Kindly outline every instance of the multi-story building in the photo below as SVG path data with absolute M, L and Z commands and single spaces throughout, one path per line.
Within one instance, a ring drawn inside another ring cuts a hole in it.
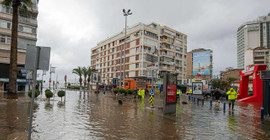
M 23 69 L 25 63 L 26 47 L 29 46 L 36 46 L 37 36 L 37 22 L 38 10 L 37 3 L 38 5 L 38 0 L 32 0 L 33 6 L 32 5 L 32 10 L 28 11 L 27 13 L 23 11 L 19 11 L 19 16 L 18 23 L 19 21 L 18 30 L 18 54 L 17 52 L 18 59 L 17 64 L 18 62 L 18 72 L 17 87 L 18 91 L 24 91 L 26 82 L 24 74 L 25 74 L 25 71 L 21 69 Z M 8 85 L 8 84 L 10 57 L 11 36 L 12 20 L 12 9 L 11 7 L 7 7 L 1 3 L 4 0 L 0 0 L 0 91 L 5 90 L 7 89 Z
M 213 58 L 213 51 L 210 49 L 198 48 L 200 49 L 195 49 L 187 53 L 187 79 L 198 79 L 210 81 L 212 78 L 213 66 L 212 68 Z M 185 82 L 188 83 L 190 82 Z
M 239 72 L 244 69 L 234 69 L 230 67 L 231 68 L 227 68 L 226 70 L 220 72 L 220 79 L 223 80 L 227 80 L 229 78 L 234 78 L 238 80 L 239 82 L 240 74 Z
M 250 57 L 245 55 L 246 50 L 251 49 L 253 49 L 259 47 L 270 48 L 270 14 L 269 12 L 268 16 L 262 16 L 257 18 L 257 20 L 248 22 L 245 23 L 240 26 L 237 31 L 237 64 L 239 69 L 245 69 L 247 65 L 244 63 L 246 63 L 245 60 L 246 57 Z
M 152 62 L 146 60 L 146 55 L 151 53 L 151 47 L 156 46 L 157 51 L 153 54 L 159 58 L 157 63 L 159 68 L 155 73 L 154 78 L 158 77 L 158 74 L 161 74 L 165 72 L 169 72 L 178 74 L 178 84 L 182 83 L 182 81 L 186 76 L 186 64 L 187 42 L 187 35 L 166 26 L 161 26 L 155 23 L 152 23 L 148 25 L 141 23 L 139 23 L 133 26 L 128 27 L 127 31 L 126 40 L 126 47 L 125 54 L 126 52 L 125 63 L 125 77 L 127 78 L 144 77 L 150 81 L 152 75 L 151 70 L 147 69 Z M 120 51 L 122 50 L 124 54 L 124 41 L 125 43 L 124 29 L 123 31 L 98 43 L 97 46 L 91 49 L 91 66 L 96 69 L 101 73 L 102 81 L 104 83 L 109 83 L 114 78 L 120 78 Z M 124 57 L 121 58 L 124 60 Z
M 245 61 L 246 65 L 245 63 L 246 66 L 259 65 L 267 65 L 267 69 L 269 70 L 270 69 L 270 65 L 268 64 L 270 64 L 269 60 L 270 62 L 269 56 L 270 58 L 270 49 L 263 47 L 259 47 L 252 49 L 248 49 L 246 50 L 245 55 L 249 57 L 245 57 Z

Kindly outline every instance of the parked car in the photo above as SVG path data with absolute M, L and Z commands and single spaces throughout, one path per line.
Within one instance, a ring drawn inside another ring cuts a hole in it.
M 204 90 L 203 89 L 202 94 L 204 97 L 208 97 L 213 95 L 213 91 L 215 90 Z M 219 93 L 220 91 L 221 97 L 227 97 L 227 95 L 226 91 L 218 89 L 217 90 Z

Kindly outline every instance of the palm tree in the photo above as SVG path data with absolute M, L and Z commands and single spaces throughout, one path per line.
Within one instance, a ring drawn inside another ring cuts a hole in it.
M 12 7 L 13 8 L 12 21 L 12 33 L 11 44 L 10 59 L 9 78 L 9 86 L 8 93 L 12 94 L 16 94 L 16 90 L 17 72 L 17 47 L 18 29 L 18 16 L 19 8 L 23 10 L 27 11 L 27 7 L 32 7 L 32 3 L 33 4 L 31 0 L 6 0 L 2 1 L 2 4 L 8 7 Z
M 83 67 L 82 70 L 82 74 L 84 77 L 84 90 L 86 86 L 86 81 L 88 73 L 88 69 L 85 67 Z
M 79 76 L 80 89 L 81 89 L 82 83 L 82 68 L 78 66 L 78 68 L 74 68 L 72 71 L 72 73 L 73 73 Z
M 87 68 L 88 80 L 87 78 L 88 86 L 88 90 L 90 90 L 90 82 L 92 74 L 92 73 L 98 71 L 96 69 L 92 68 L 90 66 Z

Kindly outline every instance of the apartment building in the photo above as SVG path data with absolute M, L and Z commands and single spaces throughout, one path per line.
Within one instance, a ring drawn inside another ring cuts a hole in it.
M 230 67 L 225 70 L 223 71 L 220 71 L 220 79 L 223 80 L 227 80 L 229 78 L 234 78 L 238 80 L 239 82 L 240 77 L 240 73 L 238 73 L 244 69 L 234 69 Z
M 158 70 L 155 71 L 154 76 L 156 79 L 161 74 L 165 72 L 169 72 L 177 74 L 178 84 L 182 83 L 182 81 L 186 76 L 186 64 L 187 42 L 187 35 L 166 26 L 161 26 L 155 23 L 147 24 L 139 23 L 128 28 L 126 38 L 124 35 L 124 30 L 119 33 L 104 40 L 98 43 L 97 46 L 91 49 L 91 66 L 96 69 L 101 73 L 102 82 L 107 84 L 111 82 L 113 78 L 120 78 L 120 51 L 124 51 L 126 55 L 125 60 L 125 77 L 130 78 L 143 77 L 149 80 L 151 79 L 152 74 L 151 70 L 148 69 L 152 62 L 146 60 L 146 55 L 150 54 L 158 57 Z M 156 46 L 157 50 L 153 55 L 151 52 L 151 47 Z M 126 49 L 124 50 L 124 43 L 126 39 Z M 124 62 L 124 57 L 122 57 L 122 62 Z
M 270 54 L 270 49 L 263 47 L 256 47 L 258 48 L 250 49 L 246 50 L 245 55 L 249 57 L 245 57 L 245 60 L 246 66 L 259 65 L 267 65 L 267 70 L 270 70 L 270 58 L 269 60 Z
M 19 11 L 19 15 L 18 36 L 18 62 L 17 60 L 18 65 L 17 86 L 18 91 L 25 91 L 25 86 L 27 83 L 25 79 L 25 75 L 27 71 L 23 70 L 25 62 L 26 48 L 28 46 L 36 46 L 37 36 L 37 22 L 38 10 L 37 3 L 38 5 L 38 0 L 32 0 L 33 5 L 32 10 L 27 13 L 23 11 Z M 0 91 L 7 90 L 8 84 L 9 73 L 10 55 L 11 36 L 12 20 L 12 12 L 13 12 L 11 7 L 6 7 L 5 5 L 1 4 L 3 0 L 0 0 L 0 69 Z
M 247 56 L 248 57 L 250 56 L 245 55 L 245 52 L 249 49 L 253 49 L 258 47 L 262 47 L 270 49 L 270 14 L 269 12 L 268 16 L 262 16 L 257 18 L 257 20 L 247 22 L 243 24 L 238 28 L 237 33 L 237 65 L 239 69 L 245 69 L 249 64 L 245 61 Z

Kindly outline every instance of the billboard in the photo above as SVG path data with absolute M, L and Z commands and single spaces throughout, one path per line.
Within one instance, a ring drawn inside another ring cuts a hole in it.
M 173 74 L 167 74 L 166 79 L 166 92 L 165 90 L 166 94 L 165 92 L 166 96 L 166 104 L 174 104 L 177 102 L 176 98 L 177 100 L 176 96 L 177 90 L 176 92 L 177 88 L 177 79 L 175 75 Z
M 193 82 L 192 85 L 192 92 L 193 94 L 197 94 L 202 95 L 203 85 L 203 83 L 201 82 Z
M 210 51 L 203 51 L 201 52 L 195 52 L 191 55 L 193 55 L 193 62 L 192 75 L 210 75 L 210 64 L 211 66 L 210 59 Z

